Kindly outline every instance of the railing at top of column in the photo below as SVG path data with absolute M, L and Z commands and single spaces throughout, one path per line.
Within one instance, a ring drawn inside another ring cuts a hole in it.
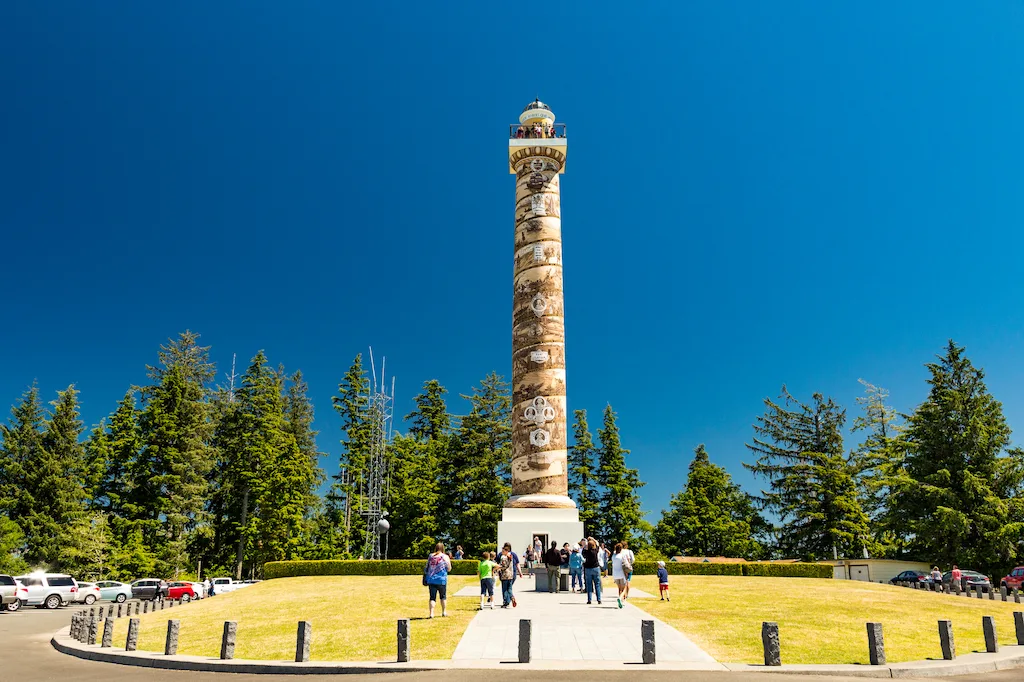
M 547 127 L 537 126 L 525 126 L 517 124 L 510 124 L 510 139 L 562 139 L 566 138 L 566 125 L 557 123 Z

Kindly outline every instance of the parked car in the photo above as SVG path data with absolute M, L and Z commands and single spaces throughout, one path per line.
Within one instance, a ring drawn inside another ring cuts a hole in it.
M 83 582 L 78 584 L 78 589 L 73 601 L 76 603 L 83 603 L 90 606 L 101 598 L 101 590 L 93 583 Z
M 202 599 L 206 597 L 206 588 L 204 582 L 193 582 L 189 583 L 192 587 L 195 593 L 197 599 Z
M 167 597 L 172 600 L 179 599 L 184 602 L 188 602 L 196 598 L 196 594 L 190 582 L 171 582 L 167 588 Z
M 230 578 L 224 577 L 212 579 L 213 591 L 213 595 L 220 595 L 237 590 L 243 586 L 240 581 L 235 581 Z
M 76 601 L 77 589 L 77 583 L 70 575 L 62 574 L 34 573 L 29 575 L 19 576 L 15 579 L 22 582 L 26 589 L 28 596 L 24 604 L 40 608 L 55 609 L 59 607 Z
M 925 572 L 913 570 L 908 570 L 902 572 L 890 580 L 890 584 L 897 584 L 903 582 L 913 582 L 926 583 L 931 582 L 929 574 Z
M 132 592 L 131 585 L 116 581 L 100 581 L 94 584 L 100 589 L 101 598 L 119 603 L 123 603 L 128 599 L 132 597 Z
M 0 575 L 0 610 L 4 611 L 11 610 L 10 606 L 18 601 L 17 592 L 17 583 L 13 576 L 5 575 Z M 13 610 L 17 610 L 16 606 Z
M 960 569 L 962 578 L 966 578 L 968 590 L 973 590 L 977 587 L 981 587 L 983 592 L 988 592 L 992 587 L 991 579 L 983 574 L 973 571 Z M 944 572 L 942 580 L 945 585 L 951 581 L 951 572 Z
M 7 610 L 11 612 L 19 610 L 26 602 L 28 598 L 28 590 L 19 580 L 15 579 L 15 581 L 17 588 L 17 600 L 7 606 Z
M 1001 579 L 1000 583 L 1001 587 L 1005 587 L 1008 589 L 1024 589 L 1024 566 L 1020 566 L 1015 568 L 1006 576 Z
M 159 579 L 148 578 L 146 579 L 141 579 L 131 583 L 131 588 L 132 598 L 143 600 L 158 600 L 167 596 L 167 583 Z

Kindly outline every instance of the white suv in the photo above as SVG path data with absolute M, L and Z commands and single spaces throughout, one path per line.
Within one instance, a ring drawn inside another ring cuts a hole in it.
M 29 575 L 16 577 L 27 589 L 28 597 L 24 604 L 41 608 L 54 609 L 75 601 L 77 596 L 78 588 L 77 583 L 71 576 L 64 574 L 33 573 Z

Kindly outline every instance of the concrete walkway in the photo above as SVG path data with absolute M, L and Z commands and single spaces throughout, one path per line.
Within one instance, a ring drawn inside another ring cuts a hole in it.
M 641 620 L 655 620 L 656 661 L 692 664 L 693 669 L 720 670 L 726 669 L 679 631 L 630 604 L 635 600 L 642 607 L 641 598 L 651 596 L 634 589 L 629 602 L 620 610 L 616 603 L 616 590 L 612 584 L 605 585 L 603 604 L 586 605 L 586 595 L 563 592 L 556 595 L 534 591 L 533 579 L 519 579 L 516 583 L 517 608 L 500 609 L 500 594 L 495 594 L 496 608 L 478 611 L 461 639 L 452 658 L 456 662 L 484 661 L 513 662 L 518 660 L 519 620 L 531 619 L 533 631 L 531 649 L 533 661 L 574 661 L 583 663 L 626 662 L 640 663 L 642 659 Z M 479 600 L 479 586 L 461 589 L 454 597 Z

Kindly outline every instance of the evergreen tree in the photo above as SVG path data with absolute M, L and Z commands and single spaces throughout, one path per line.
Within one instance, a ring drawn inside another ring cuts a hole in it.
M 903 480 L 896 484 L 893 496 L 894 514 L 904 522 L 913 555 L 943 564 L 959 563 L 984 572 L 1010 565 L 1021 556 L 1021 539 L 1024 535 L 1024 451 L 1009 448 L 1011 431 L 1003 416 L 1001 404 L 987 391 L 983 371 L 974 367 L 962 348 L 950 340 L 944 356 L 926 366 L 931 374 L 929 398 L 911 415 L 904 440 L 908 449 Z
M 84 579 L 94 580 L 103 580 L 111 571 L 110 558 L 110 549 L 111 541 L 109 524 L 105 515 L 99 512 L 80 515 L 62 528 L 60 541 L 57 548 L 59 558 L 58 562 L 64 571 Z
M 27 495 L 24 499 L 31 499 L 31 507 L 15 516 L 26 537 L 25 559 L 32 565 L 58 566 L 59 549 L 64 529 L 84 512 L 85 492 L 80 482 L 85 471 L 84 449 L 80 439 L 83 429 L 78 410 L 77 392 L 72 385 L 58 393 L 58 399 L 52 402 L 53 409 L 46 423 L 34 458 L 28 460 L 24 466 L 24 483 Z
M 33 386 L 23 394 L 21 402 L 12 407 L 8 424 L 0 426 L 0 509 L 17 527 L 6 526 L 8 540 L 20 555 L 24 549 L 25 535 L 22 528 L 12 520 L 26 518 L 35 507 L 33 492 L 28 486 L 28 468 L 43 458 L 42 431 L 44 423 L 44 414 L 37 386 Z
M 682 491 L 672 496 L 669 510 L 662 512 L 662 518 L 655 527 L 653 535 L 655 547 L 669 557 L 679 552 L 689 556 L 721 556 L 754 559 L 764 558 L 764 547 L 757 537 L 771 528 L 758 514 L 750 497 L 734 484 L 725 469 L 710 462 L 705 446 L 701 443 L 694 451 L 694 457 L 689 467 L 686 485 Z
M 328 499 L 329 509 L 341 529 L 341 543 L 347 556 L 355 549 L 364 545 L 358 515 L 363 506 L 362 499 L 366 484 L 365 478 L 370 447 L 369 423 L 367 418 L 369 383 L 359 354 L 339 385 L 338 395 L 332 397 L 332 402 L 341 419 L 342 449 L 339 465 L 339 473 L 334 476 L 334 482 Z
M 29 571 L 29 566 L 21 556 L 24 545 L 24 535 L 17 523 L 3 515 L 0 515 L 0 573 L 11 575 L 17 575 Z
M 197 346 L 198 335 L 186 331 L 168 345 L 161 348 L 159 366 L 150 368 L 150 376 L 156 383 L 143 389 L 144 406 L 139 418 L 142 448 L 135 466 L 141 475 L 137 498 L 142 512 L 158 531 L 147 541 L 159 554 L 161 573 L 175 577 L 190 563 L 187 553 L 188 537 L 205 518 L 209 487 L 208 475 L 214 456 L 210 443 L 213 427 L 210 417 L 207 384 L 214 376 L 213 365 L 208 362 L 208 347 Z
M 846 418 L 845 411 L 833 402 L 816 393 L 812 398 L 812 405 L 801 404 L 782 386 L 781 404 L 765 398 L 766 413 L 756 419 L 754 443 L 746 446 L 759 457 L 754 465 L 743 464 L 751 471 L 768 479 L 771 487 L 758 501 L 781 518 L 779 545 L 783 553 L 811 560 L 831 559 L 834 553 L 840 556 L 859 556 L 870 539 L 869 519 L 860 505 L 854 464 L 844 455 L 841 431 Z
M 853 461 L 858 475 L 863 507 L 871 520 L 873 541 L 870 548 L 873 555 L 900 559 L 905 553 L 908 542 L 902 518 L 892 513 L 889 503 L 893 486 L 898 485 L 903 472 L 905 449 L 901 436 L 903 429 L 902 421 L 896 412 L 887 402 L 888 392 L 861 379 L 866 395 L 856 399 L 864 411 L 854 419 L 852 433 L 865 432 L 865 439 L 854 453 Z
M 467 552 L 474 553 L 494 547 L 496 543 L 496 531 L 502 508 L 511 491 L 511 398 L 509 384 L 493 371 L 473 391 L 472 395 L 463 395 L 471 404 L 470 413 L 463 418 L 453 445 L 456 454 L 448 461 L 461 463 L 459 468 L 449 470 L 457 479 L 443 489 L 455 494 L 446 497 L 447 503 L 456 514 L 450 542 L 463 545 Z
M 613 542 L 628 541 L 633 548 L 643 548 L 651 529 L 643 514 L 638 490 L 645 485 L 639 478 L 637 469 L 627 468 L 625 458 L 630 451 L 622 448 L 615 414 L 611 406 L 607 404 L 603 416 L 603 427 L 597 431 L 601 443 L 598 449 L 598 481 L 603 490 L 600 505 L 600 521 L 602 525 L 602 536 Z
M 586 410 L 575 410 L 573 427 L 574 437 L 574 444 L 568 451 L 568 481 L 569 493 L 576 501 L 580 520 L 584 525 L 585 531 L 588 535 L 599 531 L 595 527 L 600 508 L 600 495 L 597 489 L 597 477 L 594 468 L 597 454 L 588 425 Z
M 317 447 L 316 438 L 319 432 L 313 428 L 315 414 L 313 405 L 308 396 L 308 386 L 303 377 L 301 371 L 297 371 L 289 379 L 286 395 L 284 397 L 284 414 L 287 432 L 293 437 L 299 450 L 303 456 L 298 472 L 300 488 L 307 492 L 305 504 L 305 515 L 310 517 L 319 504 L 319 497 L 316 490 L 325 480 L 325 475 L 320 465 L 320 458 L 324 455 Z
M 415 399 L 417 408 L 405 417 L 405 421 L 411 421 L 412 425 L 409 430 L 410 435 L 420 441 L 446 438 L 450 434 L 451 419 L 448 413 L 444 397 L 447 391 L 437 380 L 432 379 L 424 383 L 423 390 Z

